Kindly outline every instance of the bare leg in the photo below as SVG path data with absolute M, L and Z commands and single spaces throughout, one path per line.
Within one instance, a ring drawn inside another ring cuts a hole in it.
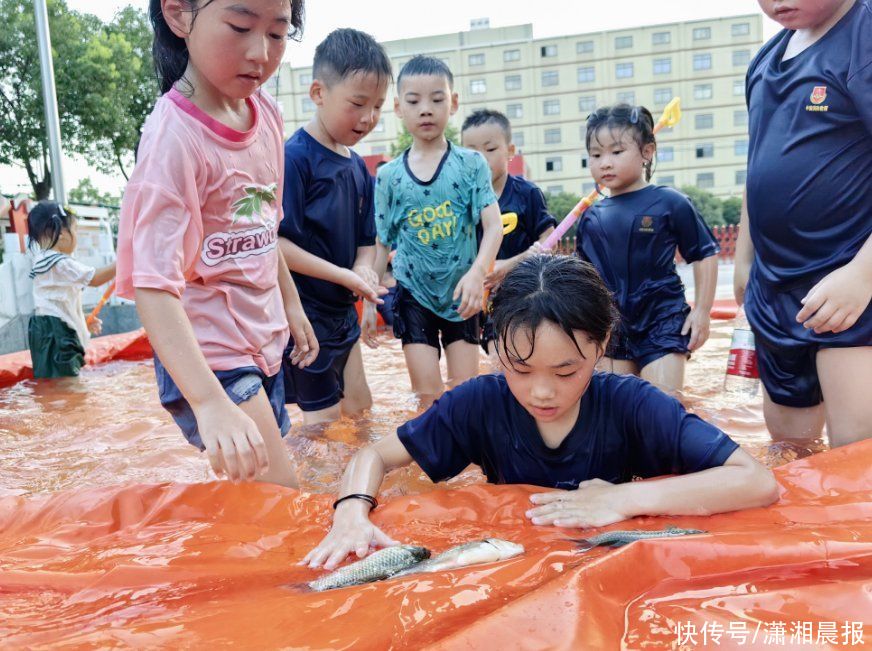
M 627 360 L 617 360 L 607 357 L 603 357 L 597 365 L 596 370 L 622 375 L 638 375 L 640 371 L 634 362 Z
M 290 458 L 289 451 L 282 440 L 279 428 L 276 422 L 275 416 L 264 389 L 262 387 L 255 396 L 238 406 L 254 421 L 266 445 L 269 462 L 269 469 L 256 477 L 257 481 L 273 483 L 292 488 L 298 488 L 298 479 Z
M 342 415 L 341 406 L 341 402 L 324 409 L 313 411 L 302 411 L 304 424 L 305 426 L 335 421 L 340 419 Z
M 822 349 L 817 354 L 816 359 L 818 374 L 825 400 L 824 407 L 828 435 L 831 447 L 837 447 L 872 437 L 872 402 L 869 397 L 869 389 L 872 384 L 872 347 L 863 347 Z
M 805 408 L 789 407 L 774 403 L 764 387 L 764 419 L 773 441 L 788 441 L 792 439 L 804 442 L 821 437 L 824 423 L 824 412 L 823 405 Z
M 403 347 L 404 354 L 413 390 L 418 395 L 423 408 L 428 407 L 442 392 L 444 388 L 439 365 L 439 357 L 438 350 L 426 344 L 408 344 Z
M 452 343 L 445 349 L 448 374 L 448 387 L 452 388 L 478 375 L 480 357 L 478 345 L 459 340 Z
M 354 416 L 372 407 L 372 396 L 367 381 L 363 364 L 362 354 L 360 342 L 357 342 L 352 349 L 347 360 L 343 373 L 344 385 L 344 397 L 341 403 L 341 411 L 343 415 Z
M 664 391 L 674 393 L 683 390 L 686 359 L 685 354 L 675 353 L 670 353 L 650 363 L 640 370 L 640 376 Z

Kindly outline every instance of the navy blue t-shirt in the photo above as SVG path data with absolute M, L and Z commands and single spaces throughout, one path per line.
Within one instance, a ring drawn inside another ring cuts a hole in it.
M 550 227 L 556 227 L 557 222 L 548 210 L 547 203 L 542 191 L 534 184 L 519 176 L 508 175 L 503 191 L 498 200 L 501 215 L 513 214 L 517 216 L 517 225 L 511 233 L 504 235 L 497 256 L 499 260 L 509 259 L 524 252 L 538 240 L 542 233 Z M 480 243 L 484 231 L 479 224 L 478 237 Z
M 622 316 L 622 325 L 630 331 L 647 332 L 654 320 L 683 309 L 686 303 L 684 286 L 676 271 L 674 259 L 676 247 L 684 260 L 691 263 L 716 254 L 720 250 L 709 229 L 688 197 L 672 188 L 650 185 L 640 190 L 603 199 L 586 210 L 579 223 L 577 233 L 577 252 L 580 258 L 594 265 L 615 297 Z
M 479 376 L 444 394 L 423 414 L 397 429 L 399 438 L 409 453 L 434 482 L 456 476 L 470 464 L 479 465 L 490 483 L 507 484 L 522 483 L 554 488 L 575 489 L 581 481 L 598 478 L 614 483 L 669 474 L 684 474 L 722 465 L 739 446 L 713 425 L 687 413 L 679 402 L 638 377 L 595 372 L 582 400 L 577 422 L 557 449 L 547 447 L 540 435 L 535 420 L 513 396 L 503 374 Z
M 784 287 L 813 284 L 829 272 L 851 261 L 872 232 L 872 8 L 867 0 L 860 0 L 817 42 L 790 60 L 781 61 L 792 31 L 783 30 L 764 45 L 749 67 L 746 84 L 750 131 L 747 188 L 750 231 L 756 254 L 754 273 L 759 280 Z
M 279 227 L 279 235 L 288 239 L 308 252 L 343 268 L 351 268 L 356 258 L 358 247 L 374 245 L 376 233 L 374 218 L 374 180 L 369 173 L 362 158 L 354 152 L 347 158 L 323 146 L 301 127 L 285 143 L 285 170 L 283 196 L 284 217 Z M 304 306 L 324 315 L 344 315 L 356 300 L 352 292 L 340 285 L 293 272 L 294 279 Z

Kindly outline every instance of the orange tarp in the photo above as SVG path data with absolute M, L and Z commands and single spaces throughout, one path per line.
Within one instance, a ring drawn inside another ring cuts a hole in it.
M 308 593 L 301 585 L 319 574 L 295 564 L 323 535 L 330 519 L 330 496 L 304 494 L 271 485 L 228 483 L 133 485 L 73 490 L 42 497 L 0 498 L 0 635 L 5 647 L 107 648 L 137 646 L 174 648 L 450 649 L 673 649 L 692 625 L 696 635 L 686 648 L 702 648 L 703 627 L 720 627 L 719 649 L 772 649 L 765 636 L 785 630 L 780 648 L 799 648 L 789 642 L 795 624 L 810 627 L 812 637 L 836 629 L 836 641 L 812 648 L 869 648 L 872 638 L 872 440 L 790 463 L 775 470 L 781 489 L 781 500 L 771 507 L 709 517 L 641 518 L 609 528 L 660 528 L 671 525 L 704 529 L 711 533 L 687 538 L 641 541 L 620 549 L 576 553 L 567 538 L 580 532 L 531 526 L 523 516 L 532 487 L 476 485 L 393 499 L 373 513 L 373 520 L 395 538 L 426 545 L 436 552 L 465 541 L 493 535 L 525 544 L 526 554 L 506 562 L 382 582 L 322 593 Z M 847 627 L 863 644 L 845 644 Z

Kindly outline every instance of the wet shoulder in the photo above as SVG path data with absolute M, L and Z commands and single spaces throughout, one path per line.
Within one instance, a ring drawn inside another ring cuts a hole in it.
M 616 416 L 630 413 L 640 402 L 653 399 L 657 401 L 661 400 L 670 401 L 670 397 L 648 382 L 634 375 L 621 375 L 608 372 L 595 372 L 591 380 L 591 384 L 588 390 L 596 403 L 602 407 L 607 409 Z

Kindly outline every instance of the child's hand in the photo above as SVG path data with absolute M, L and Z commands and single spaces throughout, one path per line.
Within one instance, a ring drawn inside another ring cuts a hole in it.
M 486 275 L 484 282 L 484 288 L 488 291 L 492 291 L 503 279 L 513 265 L 508 264 L 508 262 L 504 260 L 497 260 L 494 265 L 493 271 Z
M 225 473 L 230 480 L 252 480 L 259 474 L 265 473 L 268 469 L 268 457 L 265 443 L 254 421 L 224 395 L 220 398 L 206 403 L 195 409 L 195 415 L 202 442 L 206 449 L 213 471 L 218 475 Z
M 605 526 L 634 516 L 627 511 L 627 499 L 621 485 L 615 485 L 600 479 L 593 479 L 579 483 L 578 490 L 568 491 L 558 491 L 531 495 L 530 500 L 533 504 L 540 505 L 527 511 L 526 515 L 534 525 L 547 525 L 565 527 L 579 527 L 584 528 Z
M 361 339 L 365 345 L 373 349 L 378 348 L 379 344 L 377 337 L 377 310 L 375 305 L 369 302 L 364 302 L 361 324 Z
M 91 334 L 98 337 L 102 332 L 102 320 L 96 317 L 88 324 L 88 329 Z
M 363 558 L 374 548 L 400 544 L 370 522 L 365 512 L 361 512 L 358 504 L 348 504 L 344 502 L 338 506 L 331 530 L 319 544 L 304 557 L 300 564 L 315 568 L 322 566 L 327 570 L 332 570 L 350 554 L 354 552 L 358 558 Z M 364 507 L 368 509 L 370 505 L 363 503 Z M 353 503 L 358 500 L 348 500 Z
M 545 249 L 540 241 L 538 241 L 533 243 L 526 253 L 529 255 L 554 255 L 554 249 Z
M 361 265 L 352 270 L 343 270 L 342 282 L 340 283 L 359 297 L 371 302 L 379 304 L 384 302 L 378 297 L 387 293 L 387 289 L 379 287 L 377 275 L 372 269 Z M 372 273 L 370 275 L 363 269 L 367 269 Z M 359 269 L 363 274 L 362 276 L 358 271 Z M 371 281 L 375 279 L 374 283 Z
M 482 310 L 484 287 L 484 276 L 477 266 L 473 266 L 461 279 L 456 286 L 453 296 L 454 301 L 460 300 L 460 304 L 457 311 L 464 320 L 470 318 Z
M 693 352 L 702 346 L 708 340 L 710 333 L 710 312 L 693 308 L 684 323 L 680 334 L 684 336 L 690 333 L 690 338 L 688 346 L 689 351 Z
M 796 320 L 808 329 L 812 329 L 818 334 L 828 332 L 838 333 L 846 330 L 853 326 L 872 300 L 872 280 L 855 263 L 850 263 L 833 271 L 818 282 L 801 301 L 804 306 L 797 314 Z
M 288 309 L 286 313 L 291 335 L 295 343 L 290 355 L 290 362 L 302 369 L 314 362 L 319 352 L 319 344 L 312 327 L 302 307 Z

